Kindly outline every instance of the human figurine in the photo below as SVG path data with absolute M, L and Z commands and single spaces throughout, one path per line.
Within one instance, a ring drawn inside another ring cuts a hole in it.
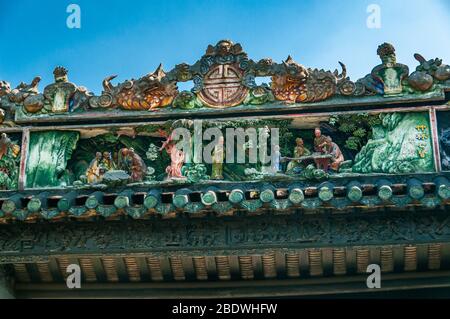
M 296 138 L 295 143 L 296 141 L 296 145 L 293 152 L 293 157 L 295 158 L 299 158 L 303 156 L 307 156 L 311 154 L 311 152 L 304 146 L 304 142 L 302 138 Z M 293 160 L 289 162 L 286 170 L 287 172 L 291 172 L 295 169 L 301 166 L 301 162 L 298 160 Z
M 184 152 L 183 152 L 177 148 L 175 144 L 170 144 L 166 149 L 167 153 L 170 155 L 171 163 L 166 169 L 167 175 L 168 173 L 168 178 L 184 178 L 181 171 L 184 162 L 185 156 Z
M 321 129 L 319 128 L 315 128 L 314 135 L 315 135 L 314 142 L 314 151 L 320 153 L 325 153 L 325 149 L 324 149 L 326 145 L 326 137 L 322 135 Z
M 9 152 L 7 151 L 11 150 L 11 155 L 16 159 L 18 155 L 19 157 L 20 150 L 20 146 L 16 144 L 13 143 L 6 133 L 2 133 L 0 136 L 0 160 L 4 157 L 2 156 L 7 156 Z
M 106 152 L 103 152 L 101 163 L 104 168 L 108 171 L 109 170 L 113 170 L 117 167 L 116 166 L 112 158 L 112 156 L 110 152 L 104 151 Z
M 120 150 L 120 154 L 124 163 L 120 166 L 130 174 L 132 182 L 138 182 L 143 181 L 147 170 L 147 166 L 139 155 L 135 152 L 133 148 L 127 149 L 129 148 L 124 148 Z
M 344 161 L 344 157 L 338 145 L 332 141 L 331 137 L 327 136 L 329 137 L 326 137 L 327 148 L 327 152 L 332 156 L 331 161 L 330 168 L 334 171 L 338 171 L 341 163 Z
M 403 90 L 402 81 L 409 75 L 409 70 L 407 66 L 403 64 L 397 63 L 395 49 L 390 43 L 384 43 L 378 47 L 377 53 L 381 59 L 382 63 L 374 68 L 371 73 L 373 78 L 379 82 L 383 83 L 383 92 L 385 96 L 401 94 Z
M 166 140 L 160 149 L 161 152 L 164 148 L 171 158 L 171 163 L 166 169 L 167 177 L 168 179 L 177 178 L 182 179 L 186 178 L 182 174 L 181 170 L 183 166 L 185 160 L 185 156 L 184 152 L 178 149 L 173 141 L 172 136 L 168 136 Z
M 127 157 L 128 152 L 127 154 L 128 149 L 126 148 L 121 148 L 117 154 L 117 168 L 118 170 L 122 170 L 127 172 L 130 171 L 131 166 L 129 157 Z
M 54 78 L 54 83 L 49 85 L 45 87 L 43 93 L 46 100 L 46 108 L 53 113 L 68 112 L 70 107 L 71 103 L 70 103 L 78 87 L 68 81 L 68 70 L 63 67 L 59 66 L 53 70 Z
M 271 154 L 271 170 L 273 174 L 277 173 L 281 171 L 281 156 L 280 149 L 279 145 L 274 145 L 273 150 L 273 151 Z
M 318 154 L 319 156 L 328 154 L 326 149 L 327 145 L 326 140 L 326 136 L 322 135 L 321 129 L 319 128 L 315 128 L 314 135 L 315 135 L 314 142 L 314 152 Z M 326 158 L 319 157 L 314 159 L 317 169 L 322 169 L 326 171 L 328 171 L 330 159 Z
M 8 137 L 6 133 L 1 133 L 0 142 L 0 160 L 2 159 L 4 155 L 6 155 L 11 144 L 11 141 L 9 137 Z
M 6 114 L 5 110 L 4 110 L 0 108 L 0 124 L 2 124 L 4 122 Z
M 98 180 L 100 183 L 103 179 L 103 177 L 108 170 L 106 167 L 101 164 L 99 167 L 99 176 Z
M 223 136 L 219 136 L 218 143 L 219 144 L 215 145 L 212 158 L 212 166 L 211 179 L 219 180 L 223 179 L 223 171 L 224 149 L 224 140 Z
M 93 184 L 98 182 L 101 180 L 100 175 L 100 165 L 102 158 L 102 154 L 101 152 L 97 152 L 95 157 L 91 162 L 86 172 L 86 176 L 88 184 Z

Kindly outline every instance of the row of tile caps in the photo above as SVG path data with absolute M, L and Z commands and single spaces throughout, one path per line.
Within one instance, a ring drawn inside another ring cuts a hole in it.
M 411 178 L 400 184 L 393 184 L 386 180 L 381 180 L 376 184 L 362 184 L 351 182 L 344 186 L 336 186 L 329 182 L 325 182 L 316 187 L 302 187 L 295 183 L 282 188 L 277 188 L 271 184 L 261 184 L 245 188 L 219 188 L 210 186 L 200 191 L 183 188 L 170 193 L 155 189 L 145 192 L 126 189 L 118 193 L 95 191 L 84 195 L 74 191 L 62 195 L 48 191 L 37 194 L 15 193 L 7 198 L 0 199 L 0 222 L 7 223 L 12 220 L 25 221 L 33 221 L 40 218 L 48 220 L 63 219 L 67 217 L 88 218 L 99 216 L 110 218 L 121 216 L 128 216 L 134 219 L 146 218 L 152 215 L 174 216 L 178 213 L 200 214 L 206 212 L 214 212 L 220 215 L 232 215 L 237 211 L 245 211 L 251 213 L 268 210 L 276 210 L 280 212 L 288 212 L 297 209 L 310 210 L 328 208 L 342 210 L 355 207 L 362 208 L 420 206 L 431 208 L 441 205 L 450 204 L 450 183 L 447 178 L 440 176 L 429 182 L 424 182 L 415 178 Z

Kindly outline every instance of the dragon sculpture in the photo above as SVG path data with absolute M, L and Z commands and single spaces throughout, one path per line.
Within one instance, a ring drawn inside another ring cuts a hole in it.
M 128 110 L 152 110 L 170 105 L 178 93 L 176 82 L 172 81 L 165 81 L 166 74 L 163 70 L 160 64 L 155 72 L 148 74 L 137 80 L 128 80 L 114 87 L 111 82 L 117 75 L 110 76 L 104 79 L 103 84 L 104 91 L 98 101 L 98 105 L 102 107 L 119 107 Z
M 274 96 L 279 100 L 289 103 L 296 103 L 316 102 L 325 100 L 336 94 L 341 83 L 346 80 L 346 68 L 344 64 L 339 62 L 342 68 L 342 72 L 340 75 L 336 69 L 334 72 L 307 68 L 297 63 L 289 56 L 282 64 L 281 72 L 276 72 L 272 76 L 272 81 L 271 86 Z
M 44 92 L 39 94 L 38 87 L 41 77 L 35 77 L 30 84 L 22 83 L 14 89 L 5 81 L 0 81 L 0 124 L 7 125 L 16 117 L 24 117 L 89 111 L 96 108 L 153 111 L 169 106 L 178 109 L 198 109 L 206 107 L 225 108 L 243 105 L 261 105 L 279 101 L 290 104 L 297 103 L 315 103 L 335 97 L 354 97 L 378 95 L 387 97 L 426 92 L 447 90 L 450 85 L 450 66 L 442 63 L 441 59 L 427 60 L 419 54 L 415 54 L 415 58 L 420 64 L 411 75 L 407 66 L 397 62 L 394 46 L 388 43 L 381 44 L 376 51 L 382 62 L 363 78 L 353 82 L 347 75 L 346 66 L 340 62 L 342 72 L 308 68 L 294 61 L 290 56 L 281 63 L 277 63 L 268 58 L 255 61 L 249 58 L 240 44 L 227 40 L 221 40 L 215 45 L 209 45 L 204 55 L 193 64 L 181 63 L 166 73 L 160 64 L 155 71 L 137 79 L 131 79 L 115 85 L 111 82 L 118 76 L 112 75 L 104 78 L 102 95 L 95 95 L 83 87 L 70 83 L 67 77 L 68 70 L 60 66 L 54 69 L 55 82 L 44 88 Z M 177 83 L 190 81 L 194 84 L 191 90 L 178 92 Z M 271 84 L 257 84 L 257 77 L 271 77 Z

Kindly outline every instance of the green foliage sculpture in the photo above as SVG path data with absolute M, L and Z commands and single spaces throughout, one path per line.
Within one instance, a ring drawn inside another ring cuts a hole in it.
M 395 174 L 421 172 L 429 172 L 434 170 L 434 165 L 430 127 L 427 113 L 389 113 L 381 116 L 382 121 L 380 125 L 375 125 L 372 129 L 372 137 L 356 156 L 352 171 L 358 173 L 386 173 Z
M 357 114 L 334 115 L 330 117 L 329 122 L 332 126 L 336 127 L 338 131 L 342 133 L 346 136 L 345 145 L 346 148 L 352 151 L 356 151 L 363 147 L 372 136 L 372 128 L 377 125 L 381 124 L 381 115 L 371 115 L 367 113 L 359 113 Z
M 67 173 L 66 168 L 67 162 L 71 157 L 79 138 L 79 133 L 72 131 L 49 131 L 47 132 L 40 132 L 32 133 L 30 137 L 29 152 L 26 173 L 26 186 L 30 188 L 43 187 L 54 187 L 67 185 L 66 175 Z
M 0 140 L 1 155 L 0 156 L 0 190 L 8 190 L 17 189 L 18 183 L 18 174 L 20 157 L 19 156 L 20 147 L 16 143 L 12 142 L 4 133 Z

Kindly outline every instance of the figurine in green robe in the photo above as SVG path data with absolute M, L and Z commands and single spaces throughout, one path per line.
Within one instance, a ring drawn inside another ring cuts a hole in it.
M 218 143 L 219 144 L 215 145 L 212 158 L 212 168 L 211 179 L 219 180 L 223 179 L 223 171 L 224 149 L 224 139 L 222 135 L 218 140 Z
M 296 145 L 293 152 L 293 157 L 295 158 L 299 158 L 303 156 L 307 156 L 311 154 L 311 152 L 304 146 L 304 142 L 302 138 L 298 138 L 295 140 L 296 144 Z M 299 167 L 301 167 L 301 162 L 298 160 L 293 160 L 289 162 L 287 167 L 286 172 L 289 173 L 293 172 L 294 168 Z

